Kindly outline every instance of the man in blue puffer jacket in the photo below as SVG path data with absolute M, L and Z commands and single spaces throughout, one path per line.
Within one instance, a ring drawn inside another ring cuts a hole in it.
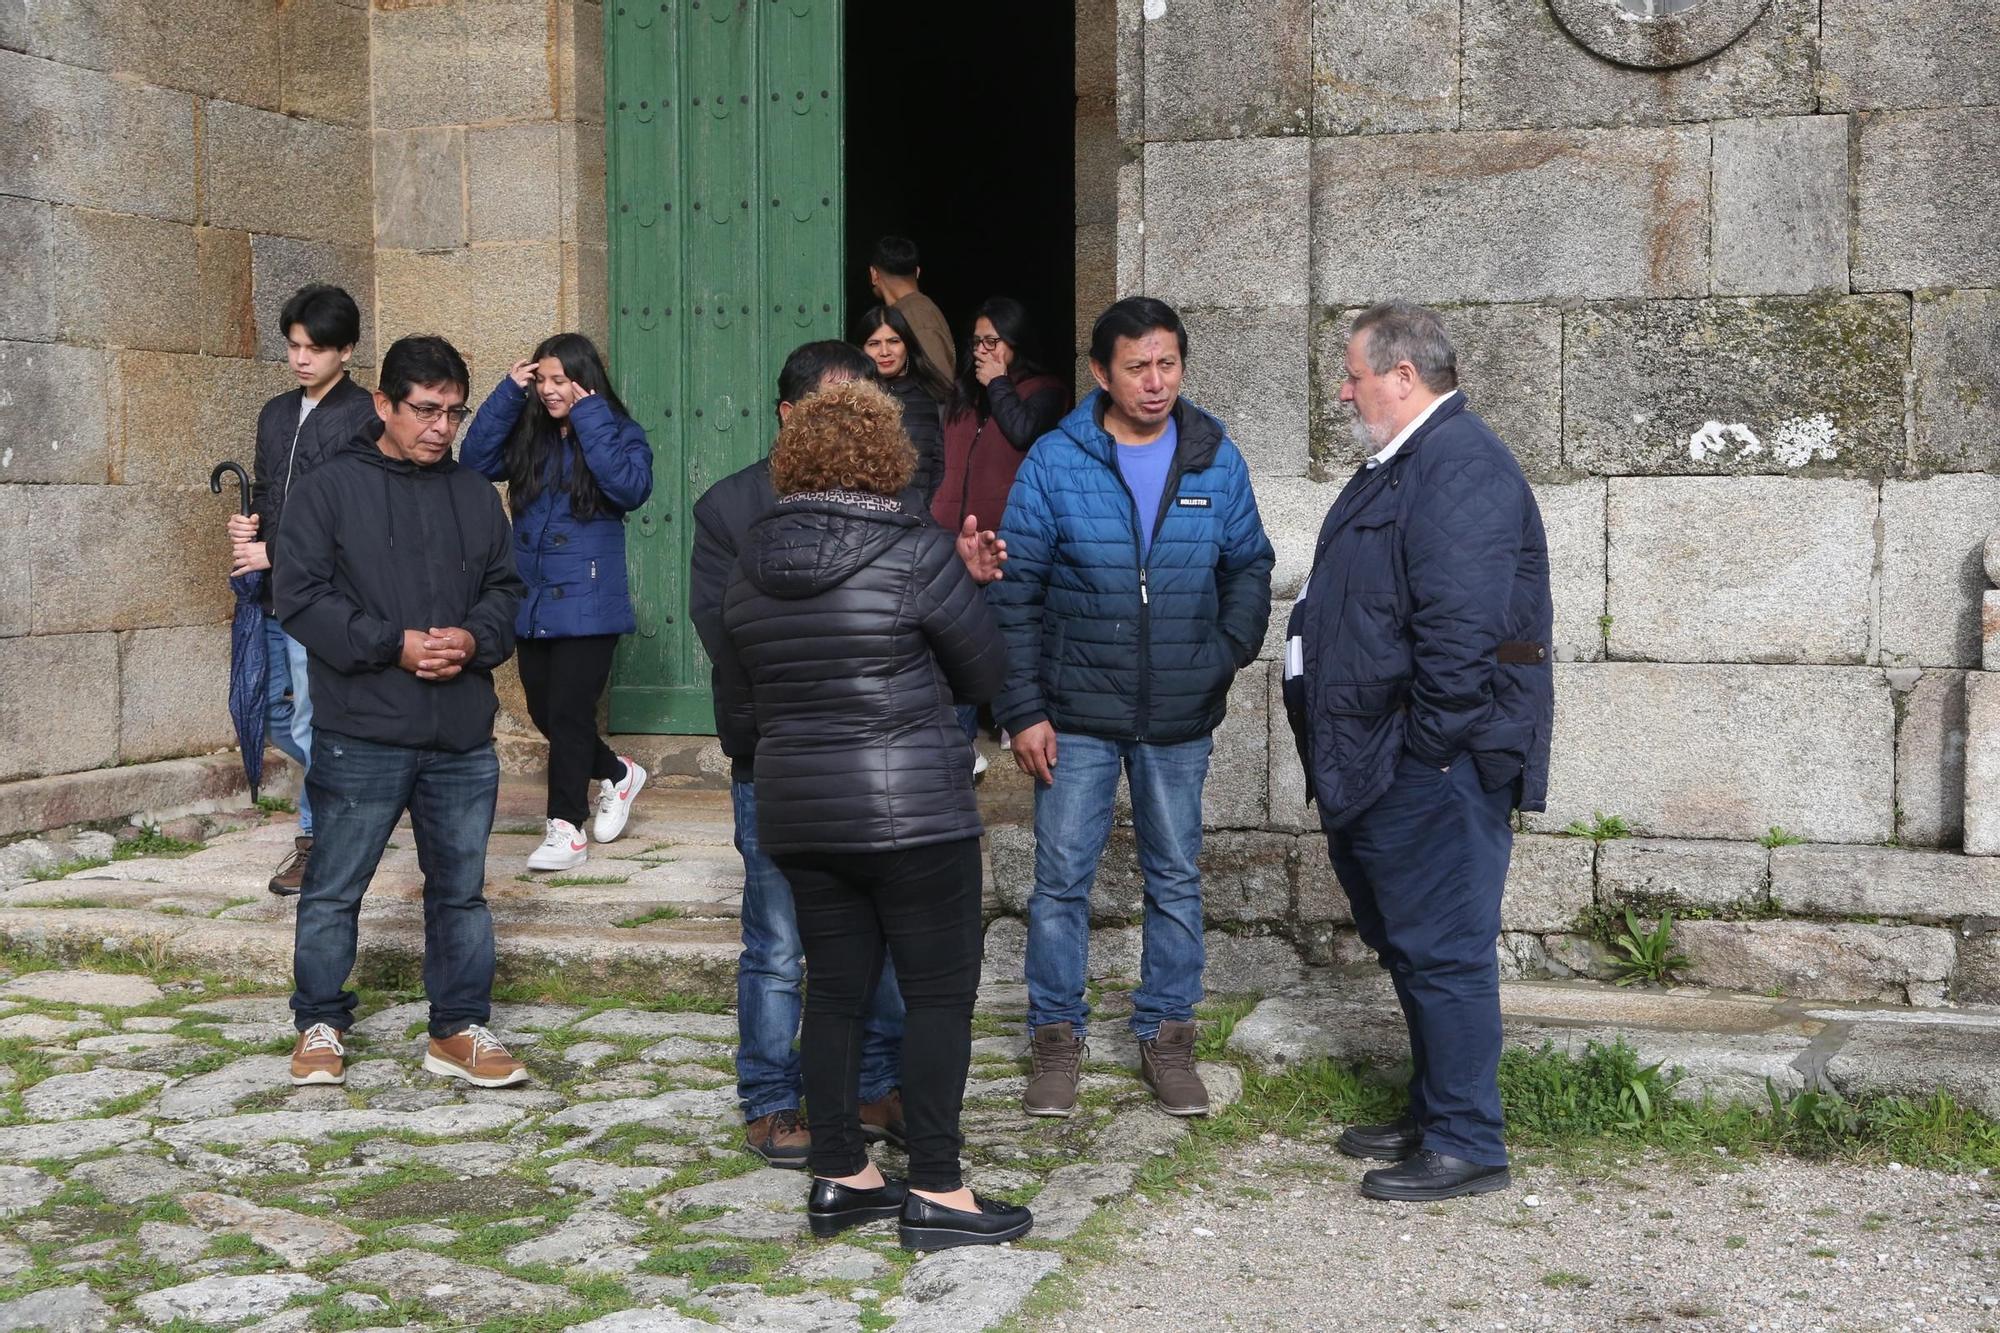
M 1026 962 L 1033 1071 L 1023 1104 L 1029 1115 L 1066 1116 L 1074 1111 L 1083 1050 L 1090 891 L 1108 833 L 1121 766 L 1129 777 L 1145 902 L 1141 981 L 1130 1022 L 1141 1047 L 1141 1076 L 1169 1114 L 1205 1115 L 1209 1098 L 1194 1068 L 1194 1005 L 1201 999 L 1205 957 L 1199 870 L 1202 786 L 1231 681 L 1258 653 L 1267 624 L 1273 551 L 1262 526 L 1245 461 L 1218 421 L 1178 396 L 1188 339 L 1178 313 L 1160 300 L 1129 297 L 1108 309 L 1093 328 L 1090 366 L 1100 388 L 1030 449 L 1011 490 L 1001 533 L 1010 557 L 1004 578 L 987 589 L 1008 644 L 1008 684 L 992 705 L 1022 770 L 1036 777 L 1036 882 L 1030 904 Z
M 1361 1191 L 1373 1198 L 1424 1201 L 1505 1188 L 1509 1182 L 1497 1076 L 1502 1037 L 1496 947 L 1512 835 L 1511 810 L 1543 810 L 1553 705 L 1550 649 L 1552 618 L 1547 542 L 1535 498 L 1513 456 L 1457 390 L 1456 354 L 1435 311 L 1388 302 L 1361 312 L 1349 338 L 1341 399 L 1352 406 L 1357 437 L 1371 454 L 1330 509 L 1318 537 L 1313 568 L 1288 623 L 1284 691 L 1308 780 L 1359 932 L 1389 972 L 1409 1030 L 1413 1065 L 1408 1116 L 1392 1124 L 1350 1127 L 1337 1145 L 1348 1154 L 1396 1163 L 1364 1174 Z

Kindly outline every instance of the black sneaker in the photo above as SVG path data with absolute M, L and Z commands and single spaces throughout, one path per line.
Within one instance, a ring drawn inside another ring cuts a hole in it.
M 830 1238 L 849 1228 L 869 1222 L 899 1216 L 905 1205 L 906 1189 L 904 1182 L 886 1177 L 883 1186 L 872 1189 L 851 1187 L 823 1178 L 815 1178 L 810 1192 L 808 1212 L 810 1230 L 815 1237 Z
M 907 1250 L 928 1251 L 975 1245 L 994 1245 L 1021 1238 L 1031 1230 L 1033 1218 L 1029 1208 L 987 1200 L 975 1194 L 976 1212 L 949 1208 L 911 1192 L 902 1206 L 899 1233 L 900 1244 Z

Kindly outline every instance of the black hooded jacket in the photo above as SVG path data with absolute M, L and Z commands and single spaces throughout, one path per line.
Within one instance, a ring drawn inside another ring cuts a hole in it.
M 999 690 L 1005 670 L 1005 645 L 984 597 L 958 557 L 951 535 L 913 515 L 819 497 L 788 500 L 753 527 L 723 604 L 723 652 L 716 664 L 720 704 L 747 693 L 755 710 L 759 842 L 767 853 L 891 851 L 979 836 L 982 830 L 973 793 L 970 748 L 952 713 L 953 702 L 983 702 Z
M 497 493 L 486 480 L 448 457 L 426 468 L 383 454 L 376 442 L 382 430 L 379 418 L 312 472 L 295 480 L 286 514 L 285 558 L 276 569 L 276 610 L 286 631 L 309 652 L 315 727 L 381 744 L 464 753 L 490 742 L 497 705 L 491 671 L 513 653 L 515 609 L 524 589 L 514 567 L 509 525 Z M 448 681 L 425 681 L 399 667 L 404 631 L 456 626 L 471 632 L 476 648 L 464 671 Z
M 328 390 L 312 412 L 301 423 L 299 413 L 305 395 L 302 387 L 278 395 L 266 403 L 257 420 L 252 499 L 254 512 L 261 517 L 257 538 L 265 542 L 274 571 L 281 560 L 279 545 L 281 525 L 292 484 L 332 456 L 369 423 L 378 421 L 371 392 L 344 373 Z M 265 611 L 273 612 L 275 576 L 266 579 L 259 595 Z

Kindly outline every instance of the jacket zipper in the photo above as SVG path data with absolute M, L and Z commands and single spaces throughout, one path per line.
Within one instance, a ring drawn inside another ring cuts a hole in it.
M 969 503 L 969 491 L 973 457 L 986 425 L 991 420 L 990 416 L 980 422 L 969 445 L 965 459 L 961 490 L 961 501 L 957 527 L 962 528 L 966 515 L 966 508 Z
M 1140 644 L 1140 664 L 1139 697 L 1135 739 L 1146 740 L 1150 718 L 1150 625 L 1149 590 L 1150 542 L 1141 544 L 1140 517 L 1136 498 L 1116 462 L 1118 443 L 1112 439 L 1113 470 L 1131 503 L 1141 605 L 1139 630 Z M 1185 469 L 1176 443 L 1176 454 L 1169 467 L 1152 527 L 1152 542 L 1156 541 Z

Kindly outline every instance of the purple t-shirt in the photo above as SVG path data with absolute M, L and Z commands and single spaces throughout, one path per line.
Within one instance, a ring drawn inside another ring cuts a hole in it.
M 1170 415 L 1164 432 L 1155 442 L 1143 445 L 1116 445 L 1119 469 L 1137 505 L 1141 561 L 1147 557 L 1165 485 L 1177 449 L 1177 424 Z

